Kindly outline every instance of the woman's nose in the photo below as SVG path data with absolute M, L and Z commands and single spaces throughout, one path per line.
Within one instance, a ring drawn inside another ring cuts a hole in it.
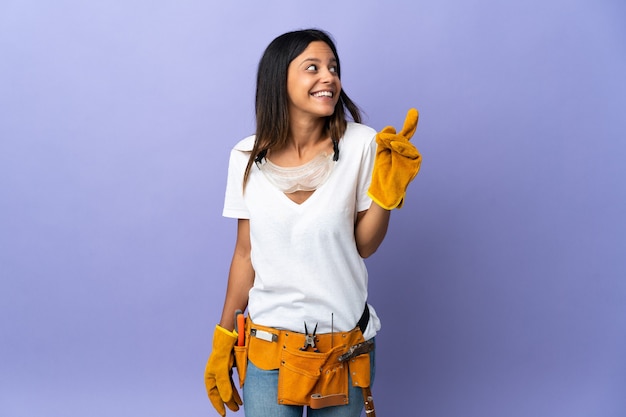
M 330 69 L 327 68 L 322 70 L 321 75 L 322 81 L 328 83 L 333 81 L 335 77 L 335 73 L 330 70 Z

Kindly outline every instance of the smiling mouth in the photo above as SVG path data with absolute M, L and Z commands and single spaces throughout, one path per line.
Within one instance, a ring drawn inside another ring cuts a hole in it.
M 330 91 L 320 91 L 318 92 L 317 92 L 310 94 L 315 97 L 328 97 L 332 98 L 334 95 L 334 93 Z

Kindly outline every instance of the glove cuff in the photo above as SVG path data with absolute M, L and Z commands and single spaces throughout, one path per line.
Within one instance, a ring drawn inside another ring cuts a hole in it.
M 231 337 L 237 338 L 238 337 L 238 333 L 235 331 L 230 331 L 224 328 L 218 324 L 215 329 L 216 333 L 218 331 L 223 333 Z
M 399 209 L 402 207 L 404 198 L 404 193 L 399 199 L 399 200 L 394 201 L 390 201 L 387 203 L 384 202 L 373 194 L 371 190 L 369 190 L 367 194 L 371 198 L 373 202 L 382 208 L 386 210 L 390 211 L 394 209 Z

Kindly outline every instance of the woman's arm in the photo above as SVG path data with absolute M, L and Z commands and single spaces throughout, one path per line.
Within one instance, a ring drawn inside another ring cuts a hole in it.
M 229 273 L 227 289 L 221 318 L 220 322 L 220 326 L 228 330 L 234 330 L 234 314 L 237 309 L 244 311 L 248 303 L 248 293 L 253 284 L 255 273 L 251 263 L 250 254 L 251 250 L 249 220 L 245 219 L 238 219 L 237 239 Z
M 355 226 L 355 237 L 358 253 L 364 258 L 371 256 L 378 248 L 384 239 L 387 231 L 390 217 L 390 211 L 384 209 L 373 201 L 369 209 L 358 213 Z

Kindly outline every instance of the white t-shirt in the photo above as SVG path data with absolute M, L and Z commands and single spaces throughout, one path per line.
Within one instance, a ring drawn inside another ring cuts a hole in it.
M 365 263 L 357 251 L 354 234 L 354 224 L 357 213 L 370 208 L 371 200 L 367 195 L 376 150 L 375 129 L 356 123 L 349 123 L 345 135 L 339 142 L 339 158 L 329 178 L 302 204 L 295 203 L 271 183 L 256 165 L 252 166 L 245 192 L 242 187 L 244 173 L 254 142 L 254 136 L 247 137 L 236 145 L 231 152 L 223 213 L 224 217 L 250 219 L 251 259 L 255 274 L 254 284 L 249 293 L 248 314 L 257 324 L 304 333 L 304 322 L 311 333 L 316 325 L 318 334 L 352 330 L 362 314 L 367 299 L 368 276 Z M 370 319 L 364 335 L 366 339 L 373 337 L 380 328 L 380 322 L 374 309 L 370 305 Z

